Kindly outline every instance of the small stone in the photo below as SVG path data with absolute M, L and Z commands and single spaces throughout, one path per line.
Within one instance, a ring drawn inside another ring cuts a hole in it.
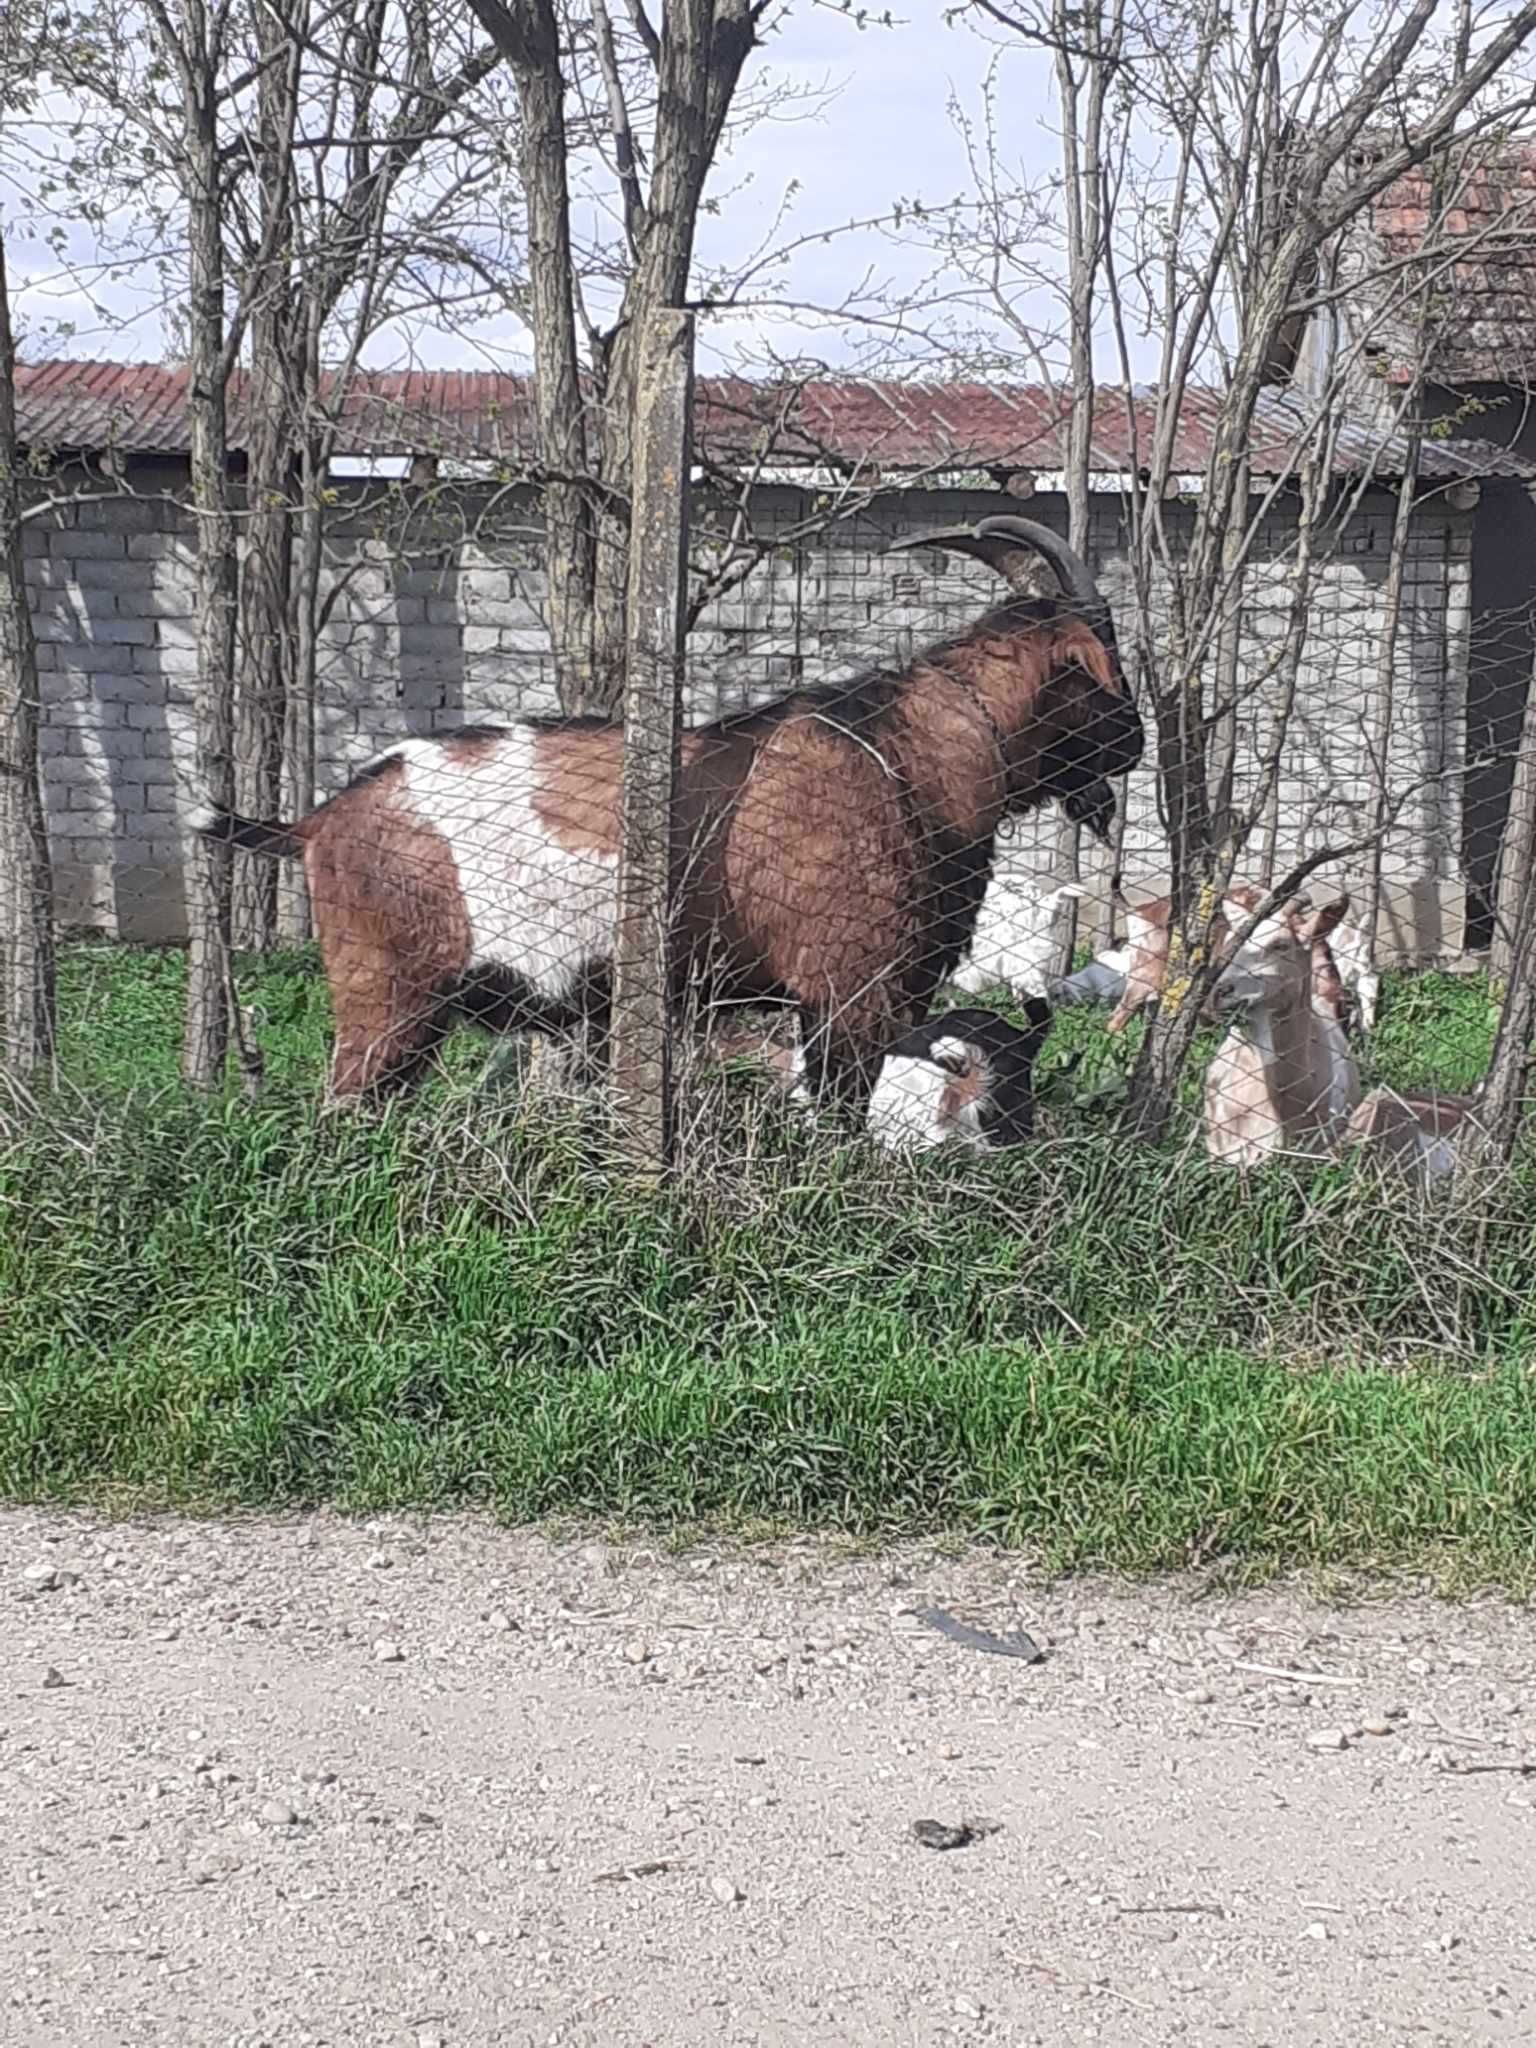
M 301 1773 L 301 1780 L 304 1784 L 319 1788 L 324 1788 L 337 1783 L 337 1775 L 334 1771 L 322 1768 Z
M 1452 1932 L 1445 1932 L 1438 1937 L 1437 1946 L 1441 1952 L 1448 1953 L 1455 1949 L 1459 1944 L 1459 1937 Z
M 1313 1921 L 1304 1930 L 1304 1937 L 1310 1940 L 1320 1942 L 1326 1942 L 1331 1938 L 1329 1929 L 1326 1923 L 1322 1921 Z
M 1394 1733 L 1394 1724 L 1390 1717 L 1384 1714 L 1368 1716 L 1361 1724 L 1362 1732 L 1367 1735 L 1377 1737 L 1389 1736 Z
M 653 1655 L 651 1648 L 644 1641 L 636 1639 L 627 1644 L 624 1651 L 625 1660 L 632 1665 L 641 1666 L 649 1662 Z
M 392 1639 L 382 1638 L 375 1641 L 373 1648 L 374 1661 L 387 1664 L 404 1662 L 404 1652 L 400 1645 Z
M 273 1799 L 265 1802 L 260 1809 L 259 1818 L 263 1826 L 278 1828 L 289 1828 L 296 1825 L 298 1817 L 292 1807 L 283 1801 Z
M 721 1874 L 711 1880 L 710 1889 L 713 1897 L 721 1906 L 731 1906 L 741 1903 L 746 1895 L 735 1880 L 727 1875 Z
M 1215 1693 L 1208 1688 L 1197 1688 L 1187 1695 L 1188 1702 L 1193 1705 L 1200 1706 L 1208 1706 L 1215 1703 Z
M 1349 1746 L 1349 1739 L 1346 1731 L 1341 1728 L 1334 1728 L 1314 1731 L 1307 1738 L 1308 1749 L 1319 1752 L 1334 1752 L 1346 1750 Z
M 22 1575 L 25 1587 L 34 1592 L 58 1590 L 62 1583 L 61 1574 L 57 1568 L 47 1564 L 39 1563 L 26 1568 Z
M 1301 1707 L 1311 1704 L 1311 1693 L 1305 1689 L 1298 1687 L 1287 1687 L 1279 1690 L 1275 1696 L 1278 1704 Z
M 984 2009 L 980 2003 L 967 1995 L 962 1994 L 955 1997 L 952 2010 L 960 2017 L 978 2020 L 983 2017 Z
M 392 1568 L 394 1560 L 387 1551 L 377 1550 L 369 1555 L 366 1561 L 367 1570 L 382 1571 Z
M 445 2037 L 442 2032 L 434 2028 L 419 2029 L 416 2035 L 416 2048 L 446 2048 Z
M 66 1687 L 69 1683 L 55 1666 L 47 1666 L 44 1671 L 41 1682 L 42 1688 L 46 1690 L 60 1689 Z
M 488 1617 L 488 1625 L 494 1631 L 500 1633 L 515 1632 L 518 1626 L 504 1610 L 497 1609 L 492 1611 Z

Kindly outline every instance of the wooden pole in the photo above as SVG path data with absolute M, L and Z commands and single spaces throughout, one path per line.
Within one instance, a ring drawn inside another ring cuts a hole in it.
M 671 821 L 680 745 L 682 656 L 686 594 L 694 343 L 694 317 L 672 308 L 648 314 L 639 338 L 634 411 L 621 833 L 615 949 L 612 1073 L 614 1102 L 624 1153 L 640 1176 L 659 1179 L 670 1163 L 672 1140 L 672 1042 Z

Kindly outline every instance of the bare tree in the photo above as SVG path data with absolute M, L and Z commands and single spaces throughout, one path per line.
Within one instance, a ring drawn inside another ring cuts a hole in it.
M 623 683 L 630 441 L 636 354 L 644 313 L 686 303 L 699 209 L 739 82 L 770 0 L 674 0 L 655 29 L 641 0 L 631 0 L 631 49 L 638 48 L 638 64 L 621 65 L 616 29 L 603 0 L 595 0 L 591 20 L 625 229 L 615 316 L 602 324 L 584 304 L 573 252 L 568 104 L 574 60 L 551 0 L 469 0 L 479 21 L 505 56 L 516 85 L 521 117 L 521 161 L 528 221 L 528 317 L 533 336 L 538 457 L 543 468 L 550 620 L 562 696 L 569 708 L 612 712 Z M 651 106 L 649 147 L 641 149 L 631 103 L 643 89 Z M 586 362 L 578 342 L 578 321 L 585 328 Z
M 10 312 L 4 241 L 0 237 L 0 968 L 1 1065 L 15 1078 L 27 1080 L 50 1059 L 56 1041 L 52 874 L 41 778 L 40 749 L 41 704 L 36 652 L 23 559 L 22 478 L 16 431 L 15 398 L 16 351 Z
M 25 1082 L 52 1057 L 56 1035 L 52 872 L 41 775 L 41 692 L 24 562 L 22 461 L 17 441 L 15 401 L 17 351 L 12 322 L 4 237 L 0 234 L 0 1069 Z M 21 0 L 0 31 L 0 119 L 26 100 L 42 20 Z

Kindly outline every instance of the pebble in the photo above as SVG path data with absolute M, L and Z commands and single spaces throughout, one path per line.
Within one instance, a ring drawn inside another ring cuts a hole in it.
M 381 1550 L 371 1552 L 366 1561 L 367 1568 L 374 1571 L 381 1571 L 390 1569 L 394 1561 L 392 1557 L 388 1552 Z
M 1326 1923 L 1322 1921 L 1313 1921 L 1304 1930 L 1305 1938 L 1319 1942 L 1326 1942 L 1331 1938 L 1330 1931 Z
M 741 1903 L 746 1895 L 732 1877 L 722 1874 L 711 1879 L 710 1891 L 716 1902 L 725 1907 Z
M 627 1644 L 624 1651 L 625 1660 L 632 1665 L 639 1666 L 649 1662 L 653 1654 L 648 1644 L 638 1639 Z
M 55 1591 L 64 1583 L 58 1568 L 40 1562 L 26 1568 L 22 1575 L 24 1586 L 33 1591 Z
M 1394 1734 L 1394 1723 L 1390 1717 L 1384 1714 L 1368 1716 L 1361 1724 L 1362 1732 L 1367 1735 L 1382 1737 Z
M 493 1631 L 501 1633 L 514 1632 L 516 1625 L 506 1611 L 501 1609 L 497 1609 L 492 1611 L 488 1617 L 488 1624 Z
M 1214 1704 L 1216 1695 L 1208 1688 L 1198 1688 L 1186 1694 L 1187 1699 L 1190 1704 L 1198 1706 L 1208 1706 Z
M 428 2028 L 417 2031 L 415 2048 L 445 2048 L 445 2037 L 438 2029 Z
M 1317 1730 L 1307 1736 L 1307 1745 L 1311 1750 L 1321 1752 L 1334 1752 L 1346 1750 L 1349 1746 L 1349 1739 L 1346 1731 L 1340 1728 Z
M 373 1648 L 374 1661 L 381 1663 L 398 1663 L 404 1661 L 404 1652 L 400 1645 L 391 1639 L 382 1638 L 375 1641 Z
M 55 1666 L 49 1666 L 44 1669 L 41 1683 L 44 1690 L 61 1689 L 69 1683 Z
M 953 2009 L 958 2016 L 978 2020 L 983 2017 L 984 2008 L 978 2001 L 962 1993 L 954 1998 Z
M 275 1799 L 266 1801 L 260 1809 L 259 1818 L 264 1827 L 289 1828 L 296 1824 L 297 1816 L 293 1808 L 284 1802 Z

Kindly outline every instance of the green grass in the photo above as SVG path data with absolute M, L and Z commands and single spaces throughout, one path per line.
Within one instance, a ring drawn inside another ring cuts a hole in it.
M 381 1117 L 315 1113 L 329 1027 L 323 986 L 304 957 L 244 965 L 240 976 L 268 1057 L 262 1102 L 192 1100 L 175 1079 L 183 962 L 175 955 L 79 946 L 63 959 L 64 1080 L 39 1117 L 0 1148 L 0 1495 L 178 1504 L 484 1505 L 510 1517 L 589 1517 L 683 1525 L 781 1523 L 871 1533 L 962 1531 L 1025 1547 L 1049 1564 L 1150 1569 L 1213 1556 L 1246 1573 L 1292 1564 L 1428 1568 L 1443 1577 L 1536 1584 L 1536 1180 L 1524 1173 L 1481 1215 L 1394 1201 L 1343 1168 L 1236 1179 L 1180 1145 L 1152 1154 L 1125 1145 L 1094 1098 L 1131 1056 L 1083 1012 L 1062 1017 L 1044 1063 L 1047 1077 L 1080 1049 L 1083 1062 L 1049 1092 L 1052 1141 L 983 1163 L 946 1157 L 902 1169 L 762 1111 L 750 1085 L 732 1091 L 719 1140 L 670 1191 L 641 1195 L 614 1182 L 580 1121 L 477 1084 L 487 1048 L 467 1035 L 422 1100 Z M 1482 983 L 1428 976 L 1391 988 L 1372 1058 L 1397 1084 L 1466 1084 L 1486 1060 L 1493 1019 Z

